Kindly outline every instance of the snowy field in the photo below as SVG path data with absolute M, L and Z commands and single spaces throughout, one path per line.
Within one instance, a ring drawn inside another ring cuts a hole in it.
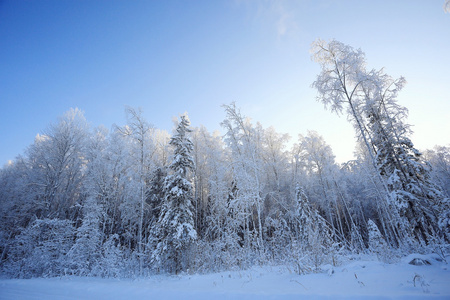
M 270 267 L 257 267 L 244 271 L 231 271 L 204 275 L 154 276 L 149 278 L 133 280 L 123 279 L 108 279 L 77 277 L 69 277 L 45 279 L 0 279 L 0 299 L 131 299 L 292 299 L 428 299 L 450 299 L 450 273 L 449 266 L 429 256 L 425 257 L 431 264 L 418 266 L 407 264 L 414 256 L 410 256 L 397 263 L 391 264 L 368 260 L 353 261 L 335 268 L 324 266 L 322 272 L 299 276 L 284 266 Z

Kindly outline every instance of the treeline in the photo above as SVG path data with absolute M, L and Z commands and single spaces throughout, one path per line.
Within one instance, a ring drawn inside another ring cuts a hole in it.
M 313 271 L 324 263 L 335 263 L 340 254 L 372 252 L 387 261 L 397 254 L 414 251 L 444 251 L 449 241 L 450 211 L 450 147 L 438 147 L 421 154 L 408 138 L 410 131 L 405 121 L 407 110 L 396 102 L 396 96 L 404 84 L 403 78 L 394 80 L 380 70 L 366 71 L 364 53 L 341 43 L 317 41 L 313 45 L 313 57 L 321 66 L 322 70 L 313 85 L 318 90 L 319 100 L 336 112 L 346 112 L 358 136 L 357 159 L 340 165 L 336 163 L 331 149 L 317 132 L 309 131 L 288 150 L 289 137 L 270 128 L 265 128 L 242 115 L 235 104 L 225 105 L 224 136 L 210 133 L 205 127 L 191 128 L 187 116 L 181 116 L 172 136 L 149 125 L 140 110 L 127 108 L 127 125 L 109 131 L 104 128 L 90 128 L 81 111 L 72 109 L 38 136 L 23 154 L 0 170 L 0 265 L 2 274 L 11 277 L 57 276 L 67 274 L 114 277 L 143 276 L 159 272 L 169 273 L 215 271 L 232 268 L 244 268 L 257 263 L 284 263 L 292 265 L 298 273 Z

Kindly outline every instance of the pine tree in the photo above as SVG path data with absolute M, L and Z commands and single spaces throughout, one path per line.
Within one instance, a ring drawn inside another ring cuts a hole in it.
M 189 172 L 193 170 L 194 164 L 191 154 L 193 149 L 193 145 L 187 134 L 191 131 L 188 127 L 190 123 L 187 116 L 183 115 L 176 129 L 176 133 L 171 139 L 170 143 L 175 149 L 172 163 L 168 168 L 173 172 L 165 178 L 164 187 L 165 195 L 158 223 L 158 237 L 159 241 L 153 255 L 153 259 L 162 269 L 172 273 L 176 273 L 187 270 L 189 263 L 188 251 L 190 247 L 197 238 L 197 233 L 194 227 L 193 210 L 193 198 L 192 185 L 189 179 Z

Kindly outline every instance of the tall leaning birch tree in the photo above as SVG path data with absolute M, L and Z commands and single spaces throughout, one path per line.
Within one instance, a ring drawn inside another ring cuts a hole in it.
M 313 42 L 311 49 L 312 55 L 312 59 L 320 65 L 321 71 L 312 85 L 318 92 L 317 100 L 323 103 L 326 108 L 339 115 L 345 112 L 348 119 L 354 127 L 357 137 L 366 147 L 368 155 L 373 167 L 377 170 L 376 157 L 376 150 L 365 122 L 363 109 L 366 99 L 364 92 L 364 86 L 370 79 L 366 67 L 365 54 L 359 49 L 355 49 L 338 41 L 334 40 L 327 42 L 319 39 Z M 394 239 L 393 243 L 400 244 L 402 239 L 401 234 L 406 231 L 406 224 L 402 224 L 397 210 L 394 205 L 393 211 L 389 209 L 391 202 L 387 185 L 385 178 L 381 176 L 379 172 L 376 173 L 383 188 L 379 192 L 383 197 L 380 201 L 388 201 L 382 206 L 390 225 L 397 222 L 401 227 L 399 228 L 385 224 L 384 228 L 389 228 L 390 232 Z
M 367 70 L 364 53 L 340 42 L 333 40 L 329 42 L 318 40 L 312 44 L 312 58 L 321 65 L 321 71 L 313 85 L 319 93 L 318 100 L 333 111 L 340 115 L 345 109 L 349 121 L 354 125 L 358 138 L 363 141 L 366 146 L 368 154 L 378 177 L 384 188 L 384 194 L 387 201 L 385 212 L 389 216 L 391 228 L 396 238 L 395 244 L 402 245 L 415 246 L 428 243 L 436 237 L 441 237 L 449 228 L 438 228 L 435 224 L 439 223 L 438 211 L 446 202 L 439 188 L 430 181 L 428 164 L 421 158 L 420 152 L 416 150 L 408 137 L 410 133 L 409 125 L 405 121 L 408 110 L 397 103 L 397 95 L 407 81 L 402 77 L 395 79 L 384 73 L 384 70 Z

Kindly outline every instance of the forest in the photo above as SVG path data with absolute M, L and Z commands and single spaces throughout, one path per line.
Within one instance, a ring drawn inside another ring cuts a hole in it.
M 406 82 L 404 78 L 393 78 L 382 70 L 368 69 L 364 52 L 339 42 L 316 40 L 311 47 L 312 59 L 320 65 L 320 72 L 311 86 L 317 91 L 317 99 L 332 113 L 344 115 L 353 126 L 358 145 L 355 154 L 356 159 L 342 164 L 336 163 L 332 150 L 318 132 L 310 131 L 294 140 L 271 127 L 267 128 L 243 115 L 236 103 L 224 104 L 225 119 L 221 123 L 223 134 L 209 132 L 206 127 L 192 128 L 187 113 L 180 116 L 171 135 L 152 126 L 140 109 L 126 107 L 127 125 L 121 126 L 91 128 L 80 109 L 71 109 L 40 133 L 23 154 L 0 169 L 0 275 L 10 278 L 49 277 L 67 275 L 108 277 L 141 277 L 159 273 L 170 274 L 215 272 L 234 269 L 244 269 L 254 265 L 287 264 L 298 274 L 314 272 L 323 264 L 338 265 L 341 256 L 358 253 L 369 253 L 388 263 L 410 253 L 436 253 L 444 259 L 449 249 L 450 233 L 450 147 L 444 145 L 419 152 L 410 139 L 411 129 L 407 121 L 408 110 L 398 102 L 397 97 Z

